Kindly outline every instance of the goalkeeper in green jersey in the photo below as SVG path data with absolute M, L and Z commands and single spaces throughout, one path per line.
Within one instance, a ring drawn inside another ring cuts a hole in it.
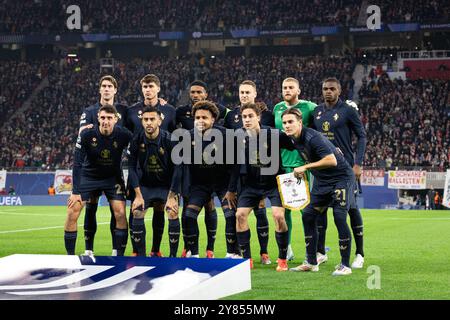
M 301 92 L 299 81 L 294 78 L 289 77 L 284 79 L 282 85 L 282 91 L 283 101 L 274 106 L 273 111 L 275 123 L 275 127 L 283 131 L 282 122 L 282 118 L 281 116 L 284 111 L 290 108 L 295 108 L 300 110 L 303 116 L 303 125 L 308 128 L 312 122 L 313 112 L 317 105 L 310 101 L 304 100 L 300 100 L 299 96 Z M 302 159 L 297 151 L 290 151 L 282 148 L 281 153 L 282 165 L 286 173 L 292 172 L 294 168 L 304 165 L 305 161 Z M 293 260 L 294 256 L 291 245 L 291 237 L 292 223 L 291 212 L 289 209 L 285 209 L 285 217 L 288 228 L 289 243 L 287 257 L 288 260 Z M 308 173 L 305 177 L 310 181 L 309 170 Z

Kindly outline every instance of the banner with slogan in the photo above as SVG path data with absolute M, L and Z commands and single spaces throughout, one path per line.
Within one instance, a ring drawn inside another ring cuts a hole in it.
M 7 171 L 5 170 L 0 170 L 0 189 L 2 189 L 6 187 L 6 177 Z
M 418 190 L 422 190 L 426 189 L 426 171 L 388 171 L 388 189 L 403 189 Z
M 446 206 L 446 207 L 450 208 L 450 169 L 447 169 L 446 173 L 446 177 L 443 196 L 442 205 Z
M 72 170 L 56 170 L 55 174 L 54 183 L 54 187 L 56 191 L 56 194 L 71 194 L 72 188 Z
M 364 186 L 384 186 L 384 179 L 385 171 L 383 170 L 365 170 L 365 168 L 362 172 L 361 179 L 361 185 Z

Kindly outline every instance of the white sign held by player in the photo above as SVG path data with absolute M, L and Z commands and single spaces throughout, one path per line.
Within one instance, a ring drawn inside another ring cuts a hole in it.
M 277 180 L 278 188 L 282 202 L 283 207 L 292 210 L 300 210 L 304 208 L 309 204 L 310 200 L 310 195 L 308 182 L 304 179 L 297 179 L 294 175 L 294 173 L 288 173 L 286 174 L 278 175 Z

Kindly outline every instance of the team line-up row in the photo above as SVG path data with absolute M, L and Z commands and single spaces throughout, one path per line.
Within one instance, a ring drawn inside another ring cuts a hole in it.
M 287 77 L 282 84 L 283 100 L 269 111 L 264 103 L 256 103 L 256 84 L 248 79 L 239 85 L 240 105 L 231 110 L 207 100 L 207 85 L 200 80 L 190 84 L 190 104 L 175 109 L 157 97 L 161 83 L 156 75 L 147 75 L 140 81 L 144 99 L 129 108 L 114 102 L 117 91 L 117 83 L 112 76 L 103 76 L 99 81 L 100 102 L 85 109 L 81 117 L 79 136 L 76 143 L 73 173 L 73 191 L 69 198 L 64 238 L 67 254 L 74 254 L 77 235 L 77 221 L 82 210 L 86 206 L 84 229 L 86 254 L 93 255 L 93 245 L 96 228 L 95 216 L 99 196 L 104 192 L 109 201 L 112 215 L 111 230 L 113 241 L 113 254 L 123 255 L 128 241 L 128 225 L 134 255 L 146 256 L 146 230 L 144 219 L 147 209 L 153 207 L 153 236 L 150 256 L 161 256 L 160 247 L 167 212 L 170 256 L 176 258 L 181 230 L 184 242 L 182 257 L 199 257 L 199 231 L 197 218 L 201 209 L 205 208 L 205 221 L 208 239 L 206 257 L 213 258 L 217 219 L 213 198 L 217 196 L 221 203 L 225 218 L 226 258 L 249 258 L 253 267 L 250 249 L 250 233 L 248 218 L 253 209 L 256 215 L 261 264 L 271 264 L 267 249 L 269 229 L 264 203 L 266 198 L 270 201 L 272 214 L 275 222 L 275 236 L 278 247 L 277 271 L 318 271 L 319 264 L 328 261 L 325 249 L 326 211 L 329 206 L 333 208 L 334 220 L 338 230 L 341 261 L 332 275 L 350 275 L 352 268 L 362 268 L 364 262 L 362 217 L 355 202 L 366 140 L 365 133 L 354 102 L 340 100 L 340 82 L 335 78 L 325 79 L 322 84 L 324 102 L 318 105 L 312 102 L 298 99 L 301 92 L 298 80 Z M 309 205 L 301 211 L 306 249 L 306 259 L 303 264 L 289 269 L 287 261 L 294 259 L 290 246 L 292 221 L 290 210 L 283 207 L 275 176 L 292 171 L 298 179 L 312 180 Z M 122 154 L 127 149 L 129 175 L 126 191 L 122 175 Z M 186 129 L 182 135 L 190 141 L 189 146 L 179 144 L 171 135 L 177 127 Z M 351 244 L 351 232 L 346 220 L 348 213 L 356 245 L 355 259 L 350 266 Z M 126 195 L 132 202 L 128 224 L 125 212 Z M 266 170 L 277 161 L 267 161 L 267 155 L 279 161 L 274 170 Z M 242 135 L 228 135 L 226 129 L 241 130 Z M 357 136 L 356 157 L 352 144 L 352 134 Z M 178 204 L 182 196 L 183 204 L 180 224 Z M 179 154 L 184 161 L 174 161 L 172 154 Z M 236 161 L 230 162 L 230 148 Z M 179 147 L 182 152 L 172 152 Z

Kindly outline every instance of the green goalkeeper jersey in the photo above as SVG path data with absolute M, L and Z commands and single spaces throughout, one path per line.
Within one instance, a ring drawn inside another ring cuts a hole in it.
M 313 120 L 312 118 L 313 112 L 317 105 L 313 102 L 305 100 L 299 100 L 299 102 L 291 108 L 297 108 L 302 112 L 303 126 L 309 127 Z M 281 153 L 282 165 L 284 167 L 292 167 L 290 168 L 301 166 L 305 164 L 305 161 L 301 157 L 296 150 L 290 151 L 285 149 L 281 149 Z M 274 106 L 273 111 L 275 122 L 275 127 L 283 131 L 281 116 L 283 112 L 289 108 L 286 104 L 286 102 L 282 101 Z

